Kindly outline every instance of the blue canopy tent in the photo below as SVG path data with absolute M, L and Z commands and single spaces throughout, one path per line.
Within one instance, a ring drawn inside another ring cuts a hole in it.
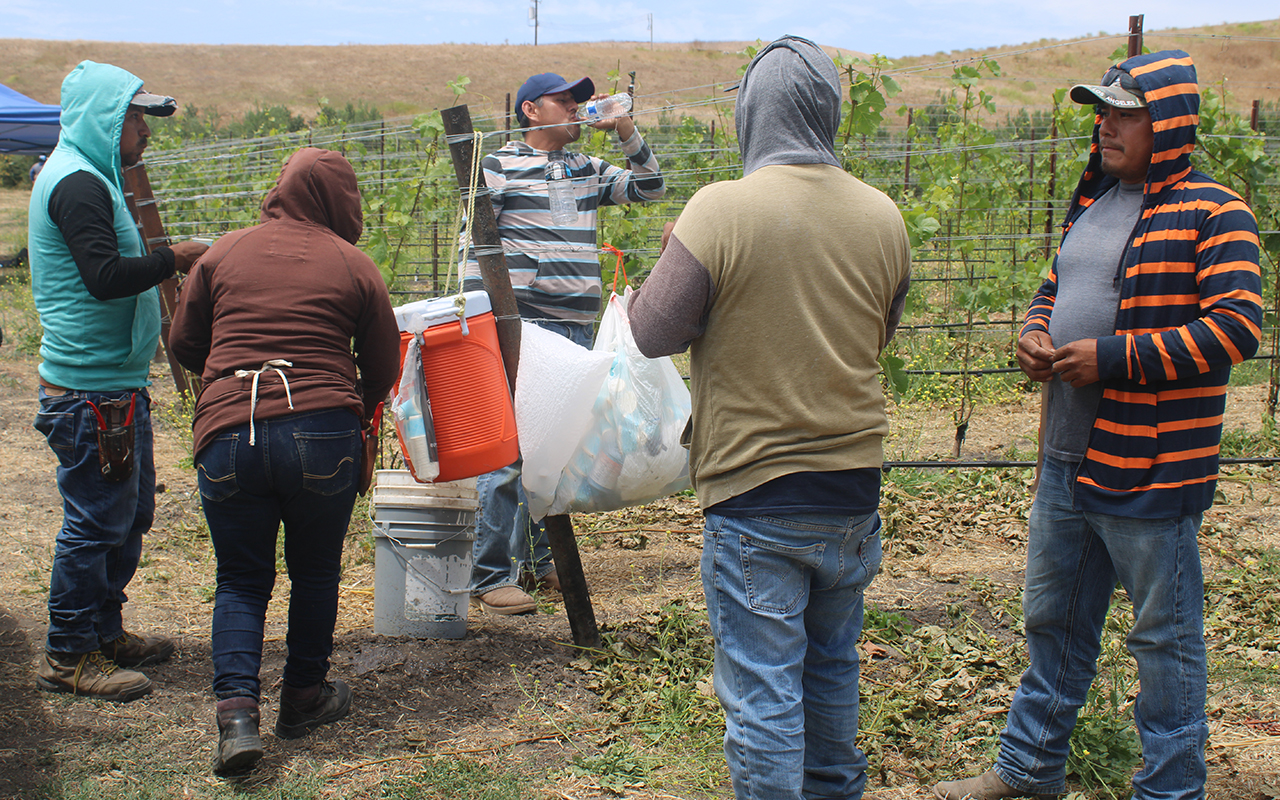
M 40 103 L 0 84 L 0 153 L 32 155 L 49 154 L 57 144 L 60 129 L 60 106 Z

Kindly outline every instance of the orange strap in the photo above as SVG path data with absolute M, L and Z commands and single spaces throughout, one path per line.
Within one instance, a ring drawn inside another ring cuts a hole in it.
M 621 274 L 624 283 L 624 287 L 629 284 L 629 280 L 625 272 L 623 261 L 623 252 L 610 244 L 605 243 L 601 245 L 601 249 L 615 254 L 617 258 L 615 273 L 612 289 L 613 293 L 617 293 L 618 276 Z

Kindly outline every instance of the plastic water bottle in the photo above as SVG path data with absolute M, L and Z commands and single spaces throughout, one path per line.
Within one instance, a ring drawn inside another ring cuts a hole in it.
M 567 165 L 561 161 L 549 161 L 546 167 L 546 176 L 548 184 L 551 216 L 553 224 L 561 226 L 573 224 L 578 218 L 578 211 L 576 198 L 572 182 L 568 176 Z
M 626 92 L 622 92 L 603 99 L 590 100 L 578 109 L 579 119 L 588 123 L 621 116 L 629 112 L 632 107 L 632 96 Z

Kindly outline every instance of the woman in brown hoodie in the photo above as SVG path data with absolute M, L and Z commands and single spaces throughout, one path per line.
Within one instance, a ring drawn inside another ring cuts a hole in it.
M 203 378 L 194 421 L 194 453 L 202 502 L 218 561 L 212 644 L 219 739 L 215 770 L 248 768 L 264 754 L 259 733 L 260 669 L 265 613 L 275 580 L 275 542 L 283 521 L 285 558 L 291 582 L 286 661 L 275 732 L 281 738 L 296 738 L 347 714 L 352 691 L 340 680 L 326 681 L 336 619 L 342 547 L 357 491 L 362 426 L 397 381 L 399 336 L 385 283 L 374 263 L 354 246 L 362 231 L 361 199 L 352 165 L 339 153 L 304 147 L 290 157 L 262 205 L 261 224 L 223 236 L 196 265 L 184 283 L 170 333 L 170 347 L 183 365 Z

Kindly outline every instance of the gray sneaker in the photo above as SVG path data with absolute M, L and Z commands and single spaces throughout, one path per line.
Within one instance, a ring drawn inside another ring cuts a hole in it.
M 149 694 L 152 690 L 152 683 L 148 677 L 139 672 L 120 668 L 96 649 L 90 653 L 70 654 L 46 652 L 37 671 L 36 681 L 38 688 L 45 691 L 86 696 L 117 702 L 128 702 Z

